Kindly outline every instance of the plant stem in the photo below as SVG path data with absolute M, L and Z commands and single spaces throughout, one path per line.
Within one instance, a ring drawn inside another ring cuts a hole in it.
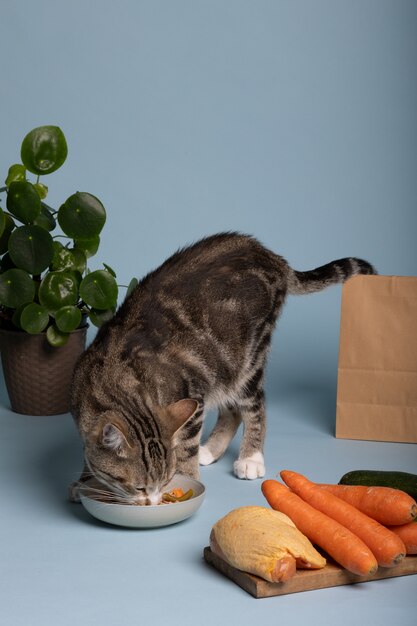
M 58 211 L 54 209 L 44 202 L 41 203 L 44 205 L 45 209 L 46 208 L 54 215 L 58 213 Z
M 5 186 L 6 187 L 1 187 L 0 190 L 0 192 L 4 192 L 7 191 L 7 187 Z

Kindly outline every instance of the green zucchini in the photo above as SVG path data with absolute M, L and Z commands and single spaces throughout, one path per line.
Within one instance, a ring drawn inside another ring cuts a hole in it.
M 381 486 L 399 489 L 407 493 L 412 497 L 417 500 L 417 475 L 405 472 L 399 471 L 365 470 L 354 470 L 343 475 L 338 484 L 349 485 Z

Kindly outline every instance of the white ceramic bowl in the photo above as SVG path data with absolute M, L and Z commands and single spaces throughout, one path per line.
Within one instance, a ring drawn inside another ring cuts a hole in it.
M 80 490 L 80 498 L 83 505 L 90 514 L 102 521 L 115 525 L 136 528 L 154 528 L 173 524 L 183 521 L 195 513 L 201 505 L 205 496 L 205 487 L 201 482 L 189 477 L 177 474 L 163 490 L 167 492 L 175 488 L 180 488 L 185 492 L 192 488 L 193 496 L 187 501 L 156 505 L 126 505 L 99 501 L 89 496 L 88 491 L 89 480 Z

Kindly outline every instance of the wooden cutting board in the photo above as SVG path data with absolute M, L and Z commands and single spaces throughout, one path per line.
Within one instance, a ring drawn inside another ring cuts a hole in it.
M 210 547 L 205 547 L 204 553 L 205 560 L 249 593 L 256 598 L 261 598 L 275 596 L 356 583 L 366 582 L 413 574 L 417 574 L 417 556 L 407 556 L 400 564 L 393 568 L 380 568 L 373 577 L 364 577 L 353 574 L 333 562 L 328 562 L 324 568 L 317 570 L 298 570 L 292 579 L 284 583 L 271 583 L 251 574 L 238 570 L 227 563 L 211 551 Z

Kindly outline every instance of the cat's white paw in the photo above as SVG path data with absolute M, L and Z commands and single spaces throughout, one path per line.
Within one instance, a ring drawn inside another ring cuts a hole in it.
M 215 459 L 212 454 L 208 448 L 208 447 L 203 445 L 199 447 L 199 464 L 204 466 L 212 463 L 216 460 Z
M 238 478 L 243 479 L 251 479 L 262 478 L 265 474 L 265 470 L 264 457 L 261 452 L 255 452 L 251 457 L 237 459 L 234 464 L 234 473 Z

